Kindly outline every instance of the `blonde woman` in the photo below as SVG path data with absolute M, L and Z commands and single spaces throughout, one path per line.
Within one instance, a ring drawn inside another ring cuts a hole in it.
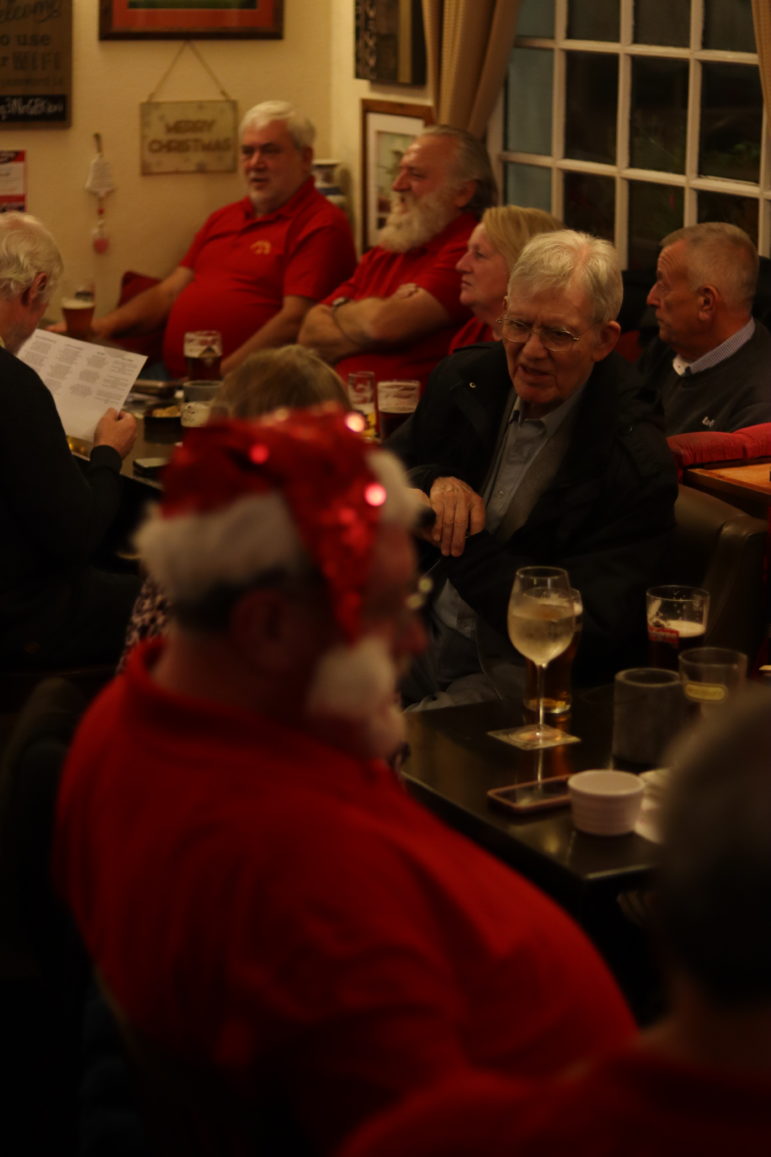
M 462 274 L 460 301 L 472 310 L 474 316 L 456 334 L 450 346 L 450 351 L 480 342 L 496 340 L 495 324 L 502 312 L 509 275 L 525 244 L 536 234 L 556 231 L 564 228 L 561 222 L 547 212 L 537 209 L 510 205 L 488 208 L 470 236 L 466 252 L 455 267 Z

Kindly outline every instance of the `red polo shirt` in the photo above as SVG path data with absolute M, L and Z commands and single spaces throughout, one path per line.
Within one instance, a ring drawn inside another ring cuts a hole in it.
M 317 302 L 354 268 L 356 257 L 349 224 L 345 214 L 318 191 L 309 177 L 285 204 L 263 216 L 255 217 L 251 201 L 246 197 L 213 213 L 198 233 L 180 264 L 194 271 L 195 277 L 173 304 L 164 334 L 164 361 L 173 377 L 184 374 L 183 340 L 185 331 L 211 328 L 221 332 L 225 357 L 236 349 L 279 311 L 285 296 L 301 296 Z
M 327 304 L 341 296 L 356 300 L 371 297 L 389 297 L 402 285 L 414 284 L 430 293 L 447 311 L 450 321 L 446 327 L 389 350 L 362 353 L 342 359 L 335 367 L 345 381 L 348 373 L 361 370 L 373 370 L 376 380 L 397 379 L 419 379 L 424 386 L 431 371 L 446 353 L 456 329 L 470 317 L 470 312 L 459 300 L 461 274 L 454 267 L 466 251 L 468 238 L 478 221 L 471 214 L 463 213 L 452 221 L 444 230 L 425 245 L 400 254 L 376 246 L 364 254 L 351 278 L 336 288 L 327 298 Z

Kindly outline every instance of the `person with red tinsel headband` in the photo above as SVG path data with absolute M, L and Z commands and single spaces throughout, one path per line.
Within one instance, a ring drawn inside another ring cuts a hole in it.
M 84 718 L 64 772 L 58 805 L 54 871 L 107 993 L 127 1023 L 164 1054 L 211 1073 L 208 1087 L 224 1090 L 231 1141 L 257 1152 L 245 1121 L 274 1127 L 279 1152 L 332 1154 L 348 1133 L 425 1083 L 462 1070 L 546 1076 L 590 1052 L 621 1045 L 632 1032 L 632 1020 L 610 976 L 583 934 L 544 895 L 411 802 L 386 760 L 403 742 L 395 681 L 424 642 L 411 531 L 419 508 L 396 459 L 360 439 L 360 417 L 329 407 L 277 413 L 261 422 L 225 421 L 191 431 L 166 472 L 164 497 L 139 534 L 139 549 L 152 575 L 170 593 L 177 617 L 168 637 L 143 643 Z

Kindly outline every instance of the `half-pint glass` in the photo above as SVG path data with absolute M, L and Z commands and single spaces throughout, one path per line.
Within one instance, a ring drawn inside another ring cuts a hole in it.
M 550 715 L 559 715 L 569 713 L 572 703 L 572 689 L 571 672 L 581 635 L 583 609 L 581 595 L 577 589 L 571 588 L 575 620 L 575 627 L 571 642 L 566 650 L 549 662 L 544 671 L 544 713 Z M 526 658 L 525 690 L 523 700 L 524 707 L 529 712 L 537 712 L 537 666 L 530 660 Z

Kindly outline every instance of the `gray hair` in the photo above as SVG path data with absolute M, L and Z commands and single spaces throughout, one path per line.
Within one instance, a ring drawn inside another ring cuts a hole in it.
M 243 118 L 239 127 L 240 137 L 249 129 L 260 129 L 275 121 L 283 122 L 297 149 L 312 148 L 317 132 L 312 122 L 294 106 L 290 102 L 274 100 L 260 103 L 249 109 Z
M 260 350 L 247 357 L 242 364 L 227 375 L 217 394 L 211 410 L 211 417 L 254 418 L 281 407 L 304 408 L 328 402 L 335 402 L 347 409 L 349 405 L 343 383 L 336 371 L 311 350 L 296 344 Z
M 602 325 L 616 318 L 622 302 L 623 288 L 617 252 L 610 242 L 585 233 L 564 229 L 550 233 L 543 233 L 532 238 L 523 249 L 509 279 L 508 294 L 525 291 L 534 294 L 575 287 L 584 293 L 588 301 L 593 324 Z
M 31 287 L 36 277 L 41 274 L 46 275 L 46 285 L 37 296 L 48 301 L 57 285 L 63 269 L 62 259 L 53 237 L 40 221 L 31 215 L 18 212 L 0 213 L 0 295 L 6 298 L 14 297 Z
M 685 243 L 686 275 L 694 292 L 706 285 L 715 285 L 728 307 L 750 310 L 757 286 L 759 263 L 758 251 L 749 236 L 742 228 L 726 222 L 705 222 L 675 230 L 662 239 L 661 246 L 665 248 L 681 241 Z
M 472 134 L 449 125 L 442 124 L 427 126 L 418 136 L 443 136 L 455 140 L 457 145 L 454 167 L 455 176 L 459 184 L 471 180 L 476 181 L 476 190 L 464 209 L 478 216 L 487 208 L 496 204 L 498 200 L 498 191 L 488 152 L 484 143 Z
M 674 962 L 713 1000 L 726 1007 L 771 1000 L 771 692 L 756 686 L 745 691 L 698 730 L 687 734 L 673 749 L 667 761 L 672 777 L 664 820 L 664 845 L 656 918 L 664 947 Z

